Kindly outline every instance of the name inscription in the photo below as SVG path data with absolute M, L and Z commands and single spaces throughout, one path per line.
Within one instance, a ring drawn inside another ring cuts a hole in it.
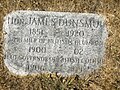
M 55 12 L 33 11 L 17 11 L 9 14 L 5 17 L 4 25 L 3 26 L 3 30 L 7 33 L 5 36 L 5 51 L 4 49 L 5 58 L 4 60 L 6 65 L 10 71 L 16 74 L 20 75 L 35 74 L 49 72 L 56 72 L 63 75 L 72 75 L 76 74 L 81 75 L 89 73 L 97 69 L 102 65 L 103 61 L 104 53 L 105 49 L 104 46 L 107 35 L 107 33 L 103 16 L 95 14 L 87 13 L 81 13 Z

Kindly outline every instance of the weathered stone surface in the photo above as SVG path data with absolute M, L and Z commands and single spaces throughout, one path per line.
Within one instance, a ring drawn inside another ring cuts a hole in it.
M 100 15 L 88 13 L 72 13 L 54 12 L 32 11 L 17 11 L 9 14 L 5 17 L 4 26 L 4 30 L 7 34 L 5 36 L 5 48 L 4 52 L 5 56 L 5 64 L 11 72 L 15 73 L 16 74 L 23 75 L 40 73 L 49 72 L 57 72 L 63 75 L 69 75 L 76 74 L 80 75 L 89 73 L 96 69 L 97 69 L 102 65 L 103 61 L 104 51 L 105 51 L 104 44 L 107 36 L 107 32 L 106 30 L 104 17 Z

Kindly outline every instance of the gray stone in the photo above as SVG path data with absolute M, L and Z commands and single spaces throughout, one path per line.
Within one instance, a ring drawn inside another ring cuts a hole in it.
M 79 75 L 88 74 L 99 68 L 103 63 L 104 54 L 105 50 L 105 42 L 107 37 L 107 33 L 105 23 L 105 18 L 101 15 L 89 13 L 79 13 L 61 12 L 57 12 L 35 11 L 15 11 L 7 15 L 4 19 L 5 19 L 3 27 L 4 32 L 6 32 L 5 39 L 5 43 L 4 41 L 5 46 L 4 51 L 5 57 L 4 61 L 6 65 L 10 72 L 20 75 L 36 74 L 48 72 L 50 73 L 54 73 L 56 72 L 62 75 L 73 75 L 77 74 Z

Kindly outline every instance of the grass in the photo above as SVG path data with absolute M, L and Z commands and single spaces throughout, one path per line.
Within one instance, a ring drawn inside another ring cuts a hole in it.
M 120 90 L 120 0 L 0 0 L 0 49 L 0 90 Z M 59 76 L 55 73 L 51 74 L 47 73 L 48 74 L 42 74 L 35 76 L 28 76 L 22 77 L 14 75 L 11 74 L 8 70 L 4 64 L 3 55 L 3 38 L 4 34 L 2 31 L 3 21 L 3 17 L 10 12 L 17 10 L 29 10 L 44 11 L 48 11 L 77 12 L 82 13 L 86 12 L 91 13 L 97 13 L 106 16 L 106 24 L 108 29 L 107 29 L 109 34 L 108 37 L 106 44 L 106 52 L 103 67 L 95 73 L 93 73 L 86 77 L 82 78 L 76 75 L 74 76 L 65 77 Z

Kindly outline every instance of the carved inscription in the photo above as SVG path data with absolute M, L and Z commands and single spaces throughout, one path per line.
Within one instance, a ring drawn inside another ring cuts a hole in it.
M 5 48 L 4 52 L 5 56 L 5 64 L 11 72 L 20 75 L 35 74 L 49 72 L 53 73 L 55 72 L 59 73 L 63 75 L 71 75 L 76 74 L 81 75 L 89 73 L 97 69 L 102 65 L 103 61 L 104 53 L 105 49 L 104 46 L 107 35 L 107 31 L 106 30 L 104 17 L 101 15 L 94 14 L 88 13 L 73 13 L 55 12 L 33 11 L 17 11 L 9 14 L 5 17 L 4 25 L 3 26 L 4 32 L 6 32 L 5 39 Z

